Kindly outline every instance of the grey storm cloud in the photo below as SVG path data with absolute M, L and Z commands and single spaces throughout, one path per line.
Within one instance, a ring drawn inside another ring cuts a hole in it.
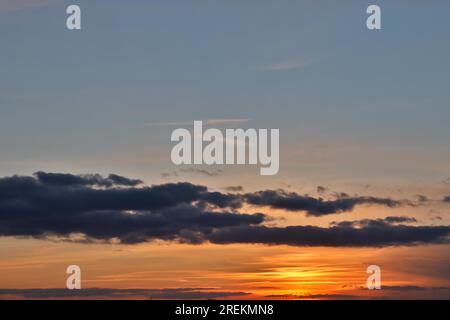
M 349 221 L 333 222 L 329 225 L 335 226 L 346 227 L 357 227 L 376 226 L 380 226 L 391 225 L 401 223 L 415 223 L 418 221 L 414 217 L 402 216 L 388 216 L 388 217 L 377 219 L 365 219 L 354 221 Z
M 287 192 L 283 190 L 267 190 L 246 194 L 245 197 L 246 202 L 253 205 L 262 206 L 268 206 L 272 208 L 281 209 L 292 211 L 304 211 L 311 216 L 320 216 L 344 212 L 353 210 L 355 206 L 364 204 L 375 205 L 383 205 L 391 208 L 403 205 L 411 205 L 411 202 L 403 200 L 395 200 L 387 198 L 381 198 L 364 196 L 352 197 L 344 194 L 336 199 L 332 200 L 325 200 L 321 198 L 316 198 L 304 195 L 300 195 L 294 192 Z
M 237 210 L 246 203 L 286 207 L 286 203 L 278 202 L 281 191 L 269 191 L 241 194 L 213 192 L 204 186 L 187 183 L 170 183 L 143 187 L 142 181 L 114 175 L 106 177 L 99 175 L 75 175 L 38 172 L 32 176 L 16 176 L 0 178 L 0 236 L 18 236 L 61 241 L 77 241 L 81 242 L 110 241 L 131 244 L 160 240 L 196 244 L 208 242 L 220 244 L 237 243 L 283 244 L 297 246 L 371 246 L 404 245 L 426 243 L 440 243 L 448 240 L 449 226 L 409 226 L 400 224 L 414 222 L 414 218 L 402 217 L 388 217 L 383 220 L 361 220 L 357 222 L 340 222 L 327 228 L 311 226 L 269 227 L 263 224 L 272 218 L 263 213 L 243 213 Z M 306 201 L 317 202 L 312 206 L 295 204 L 296 209 L 331 212 L 321 207 L 330 205 L 337 211 L 347 209 L 356 204 L 341 206 L 332 201 L 303 197 Z M 380 203 L 376 198 L 363 198 L 372 203 Z M 302 196 L 287 194 L 288 199 L 296 199 Z M 396 206 L 390 202 L 382 200 L 383 205 Z M 268 202 L 274 194 L 277 201 Z
M 0 178 L 0 236 L 29 236 L 39 238 L 45 238 L 51 235 L 64 236 L 80 233 L 91 239 L 108 240 L 117 238 L 124 243 L 135 243 L 159 239 L 167 240 L 182 239 L 181 234 L 189 234 L 190 242 L 193 242 L 193 234 L 210 232 L 214 228 L 237 226 L 244 224 L 258 224 L 264 221 L 265 217 L 262 213 L 246 214 L 235 212 L 234 207 L 241 205 L 234 196 L 215 192 L 209 192 L 206 187 L 185 183 L 167 184 L 136 188 L 127 186 L 133 180 L 112 175 L 105 179 L 98 175 L 88 175 L 78 176 L 62 174 L 47 174 L 40 172 L 31 177 L 23 176 Z M 112 186 L 104 181 L 115 181 Z
M 342 247 L 376 247 L 406 245 L 414 245 L 428 243 L 449 243 L 450 226 L 418 226 L 394 225 L 384 224 L 382 225 L 370 225 L 363 227 L 357 228 L 350 226 L 338 226 L 326 228 L 314 226 L 298 226 L 278 227 L 256 226 L 242 226 L 217 230 L 208 235 L 207 239 L 212 243 L 221 244 L 239 243 L 246 244 L 286 245 L 295 246 L 319 246 Z
M 91 186 L 96 186 L 111 187 L 115 185 L 118 186 L 135 186 L 143 183 L 142 180 L 135 179 L 131 179 L 121 176 L 115 174 L 111 174 L 106 178 L 105 178 L 98 174 L 74 175 L 70 174 L 56 173 L 47 173 L 41 171 L 34 174 L 38 180 L 44 184 L 52 185 L 67 186 L 78 186 L 82 185 Z

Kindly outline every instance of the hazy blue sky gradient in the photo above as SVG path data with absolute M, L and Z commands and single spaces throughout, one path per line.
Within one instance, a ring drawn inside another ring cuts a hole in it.
M 392 1 L 376 1 L 382 8 L 382 31 L 371 32 L 365 28 L 366 8 L 372 1 L 198 1 L 51 1 L 47 4 L 27 6 L 31 1 L 20 0 L 15 10 L 0 8 L 0 37 L 2 41 L 0 53 L 0 143 L 1 147 L 0 174 L 36 171 L 33 165 L 19 166 L 24 159 L 45 162 L 84 158 L 95 158 L 100 154 L 126 153 L 132 150 L 169 147 L 170 128 L 149 127 L 147 123 L 189 121 L 197 119 L 249 118 L 248 127 L 280 128 L 283 149 L 301 148 L 305 142 L 339 141 L 343 143 L 357 139 L 360 144 L 388 142 L 392 147 L 410 145 L 448 156 L 450 127 L 449 58 L 450 2 L 444 1 Z M 68 31 L 65 27 L 65 8 L 74 2 L 82 7 L 82 31 Z M 90 170 L 87 165 L 73 170 Z

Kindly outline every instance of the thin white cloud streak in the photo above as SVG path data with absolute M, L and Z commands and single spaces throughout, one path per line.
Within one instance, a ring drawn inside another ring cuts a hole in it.
M 249 121 L 250 121 L 250 119 L 244 118 L 238 118 L 234 119 L 211 119 L 203 120 L 203 124 L 206 125 L 217 125 L 232 124 L 245 123 Z M 191 126 L 194 124 L 194 120 L 190 121 L 170 122 L 160 122 L 148 123 L 145 125 L 150 126 Z
M 294 61 L 289 61 L 271 64 L 263 66 L 260 69 L 264 71 L 283 71 L 299 69 L 304 67 L 308 65 L 308 62 L 300 60 L 292 60 Z

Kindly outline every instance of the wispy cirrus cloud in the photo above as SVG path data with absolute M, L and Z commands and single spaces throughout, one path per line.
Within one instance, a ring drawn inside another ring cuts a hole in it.
M 239 124 L 247 122 L 251 120 L 247 118 L 227 118 L 225 119 L 209 119 L 203 120 L 203 124 L 206 125 L 216 125 L 235 124 Z M 194 124 L 194 120 L 190 121 L 186 121 L 170 122 L 155 122 L 147 123 L 148 126 L 191 126 Z
M 201 175 L 210 176 L 216 176 L 220 175 L 223 171 L 219 169 L 212 170 L 200 169 L 191 168 L 188 168 L 184 169 L 180 169 L 181 172 L 194 173 L 203 174 Z
M 296 60 L 285 61 L 271 64 L 264 65 L 260 67 L 260 70 L 265 71 L 286 71 L 300 69 L 308 65 L 309 63 L 308 61 L 300 59 L 296 59 Z

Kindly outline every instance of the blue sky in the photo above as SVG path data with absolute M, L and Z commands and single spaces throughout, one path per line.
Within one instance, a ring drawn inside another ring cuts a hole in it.
M 288 150 L 301 147 L 303 142 L 342 141 L 370 142 L 423 146 L 447 153 L 449 142 L 450 64 L 446 61 L 450 55 L 448 1 L 429 1 L 426 6 L 420 1 L 376 1 L 382 8 L 382 30 L 373 32 L 365 28 L 365 9 L 372 1 L 235 1 L 41 1 L 22 0 L 15 3 L 17 8 L 0 9 L 0 34 L 3 44 L 0 53 L 0 109 L 0 139 L 3 157 L 0 173 L 27 171 L 35 168 L 16 168 L 11 164 L 20 159 L 60 159 L 63 163 L 66 159 L 157 147 L 167 148 L 171 128 L 150 128 L 146 123 L 188 121 L 197 119 L 248 118 L 250 127 L 280 128 L 282 141 Z M 82 31 L 65 30 L 65 8 L 72 3 L 80 4 L 82 11 Z

